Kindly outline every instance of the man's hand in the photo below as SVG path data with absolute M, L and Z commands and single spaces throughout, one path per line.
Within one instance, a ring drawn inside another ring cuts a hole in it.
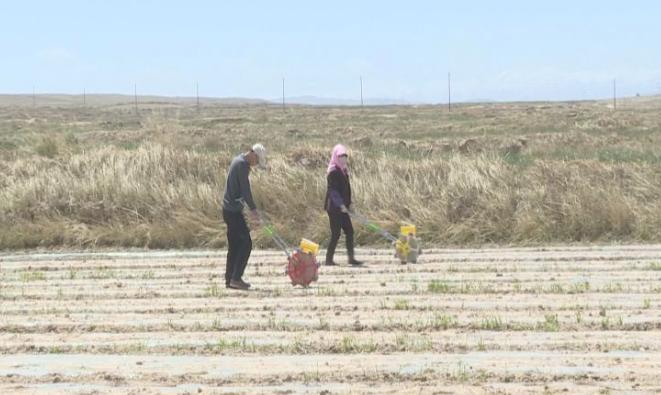
M 349 211 L 345 205 L 341 205 L 340 208 L 341 212 L 347 214 L 349 213 Z
M 249 219 L 251 223 L 252 227 L 256 227 L 260 226 L 264 223 L 263 222 L 257 210 L 256 209 L 250 211 Z

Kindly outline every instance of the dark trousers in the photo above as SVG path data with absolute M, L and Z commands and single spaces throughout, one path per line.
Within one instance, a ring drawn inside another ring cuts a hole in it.
M 242 279 L 252 248 L 252 242 L 249 229 L 242 212 L 235 212 L 223 210 L 223 219 L 227 226 L 227 231 L 228 249 L 225 276 L 226 285 L 232 280 L 238 281 Z
M 333 260 L 333 257 L 342 231 L 344 231 L 346 242 L 347 253 L 350 261 L 354 260 L 354 231 L 349 214 L 338 212 L 329 212 L 328 213 L 331 232 L 331 236 L 326 255 L 326 261 L 329 262 Z

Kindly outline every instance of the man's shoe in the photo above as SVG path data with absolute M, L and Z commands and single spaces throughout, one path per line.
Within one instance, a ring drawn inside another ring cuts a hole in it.
M 229 288 L 233 289 L 242 290 L 246 290 L 250 289 L 250 284 L 245 282 L 242 280 L 231 280 L 229 284 Z
M 355 259 L 351 259 L 349 262 L 350 265 L 353 266 L 362 266 L 363 264 L 364 263 Z
M 325 266 L 337 266 L 337 265 L 334 261 L 330 260 L 332 261 L 327 261 L 325 262 Z

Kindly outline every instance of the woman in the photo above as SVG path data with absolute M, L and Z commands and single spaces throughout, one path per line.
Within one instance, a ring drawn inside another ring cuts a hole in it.
M 327 169 L 327 190 L 324 207 L 328 214 L 331 232 L 331 238 L 326 255 L 325 265 L 331 266 L 336 264 L 333 260 L 334 253 L 341 234 L 342 229 L 345 234 L 347 251 L 349 264 L 353 266 L 359 266 L 363 263 L 355 259 L 354 251 L 353 227 L 349 214 L 349 210 L 351 206 L 351 189 L 349 180 L 348 161 L 348 156 L 346 148 L 343 145 L 339 144 L 333 148 L 332 156 Z

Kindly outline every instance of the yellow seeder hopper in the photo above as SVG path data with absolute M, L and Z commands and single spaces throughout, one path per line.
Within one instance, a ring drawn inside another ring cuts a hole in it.
M 411 263 L 417 263 L 417 260 L 422 251 L 420 243 L 417 237 L 417 233 L 416 226 L 411 224 L 400 226 L 400 234 L 398 238 L 395 237 L 390 233 L 368 219 L 363 215 L 355 211 L 351 211 L 350 216 L 362 224 L 369 230 L 380 235 L 390 241 L 395 247 L 395 257 L 399 258 L 399 259 L 402 264 Z

